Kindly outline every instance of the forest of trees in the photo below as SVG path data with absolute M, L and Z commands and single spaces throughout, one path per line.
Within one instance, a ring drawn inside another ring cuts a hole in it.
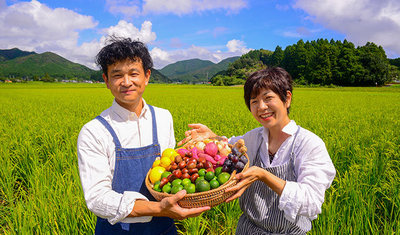
M 228 85 L 243 84 L 246 77 L 255 71 L 268 66 L 277 66 L 285 68 L 292 76 L 296 84 L 303 85 L 310 85 L 314 84 L 323 85 L 354 86 L 370 86 L 383 85 L 388 82 L 399 79 L 400 73 L 398 65 L 399 59 L 394 59 L 389 61 L 383 48 L 369 41 L 365 46 L 355 47 L 353 43 L 346 41 L 338 41 L 323 39 L 305 42 L 301 39 L 295 44 L 286 47 L 284 50 L 278 45 L 274 52 L 262 49 L 250 51 L 234 62 L 230 64 L 228 70 L 215 75 L 210 81 L 216 85 Z

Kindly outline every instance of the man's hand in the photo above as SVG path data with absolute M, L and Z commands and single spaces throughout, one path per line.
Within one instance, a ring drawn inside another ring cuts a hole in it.
M 189 209 L 180 207 L 177 202 L 183 198 L 186 194 L 186 190 L 181 190 L 173 196 L 164 198 L 160 201 L 161 207 L 161 212 L 162 216 L 169 217 L 175 219 L 181 220 L 190 217 L 194 217 L 198 216 L 205 211 L 209 210 L 210 208 L 209 206 Z
M 192 129 L 185 132 L 185 134 L 186 138 L 185 138 L 178 143 L 177 146 L 179 146 L 193 142 L 201 141 L 202 140 L 213 137 L 216 137 L 217 135 L 205 125 L 199 123 L 197 124 L 188 124 L 188 127 Z

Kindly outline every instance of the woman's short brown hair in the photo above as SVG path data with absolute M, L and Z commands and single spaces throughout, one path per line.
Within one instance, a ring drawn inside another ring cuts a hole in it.
M 245 103 L 250 111 L 250 99 L 257 96 L 262 88 L 269 89 L 278 95 L 282 101 L 282 102 L 286 102 L 287 96 L 287 91 L 292 92 L 292 77 L 287 71 L 282 68 L 278 67 L 268 67 L 270 68 L 263 69 L 255 72 L 250 75 L 247 79 L 244 86 L 244 95 Z M 286 112 L 289 114 L 289 107 Z

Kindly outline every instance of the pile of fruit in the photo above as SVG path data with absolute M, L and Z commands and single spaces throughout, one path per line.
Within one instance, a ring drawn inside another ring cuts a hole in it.
M 227 138 L 216 137 L 218 138 L 209 139 L 185 145 L 185 147 L 174 150 L 170 148 L 163 151 L 161 158 L 157 158 L 154 162 L 149 174 L 149 179 L 152 184 L 155 191 L 174 194 L 184 189 L 189 193 L 203 192 L 217 188 L 225 183 L 230 179 L 231 174 L 235 169 L 237 173 L 242 171 L 248 160 L 245 154 L 247 150 L 242 139 L 233 145 L 228 144 Z

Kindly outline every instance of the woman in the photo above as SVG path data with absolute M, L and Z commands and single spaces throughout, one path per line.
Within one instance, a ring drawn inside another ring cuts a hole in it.
M 330 186 L 335 176 L 335 169 L 323 141 L 313 133 L 299 126 L 288 116 L 292 98 L 292 78 L 283 68 L 268 68 L 253 73 L 247 80 L 244 86 L 244 95 L 245 103 L 254 117 L 262 126 L 252 130 L 241 136 L 229 138 L 231 145 L 240 139 L 244 139 L 250 160 L 250 168 L 235 177 L 241 181 L 229 191 L 238 191 L 226 201 L 231 201 L 239 197 L 240 206 L 244 213 L 240 218 L 237 227 L 236 234 L 304 234 L 311 229 L 311 221 L 317 217 L 321 210 L 325 192 Z M 201 124 L 189 124 L 190 130 L 184 134 L 188 137 L 180 142 L 194 141 L 217 136 L 209 128 Z

